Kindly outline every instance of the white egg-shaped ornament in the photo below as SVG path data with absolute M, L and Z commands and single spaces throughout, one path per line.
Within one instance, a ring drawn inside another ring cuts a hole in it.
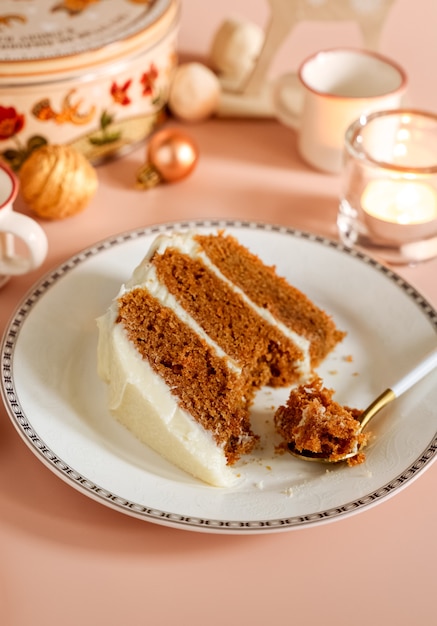
M 217 109 L 220 100 L 221 90 L 221 85 L 215 73 L 203 64 L 195 62 L 179 65 L 175 71 L 171 82 L 168 103 L 169 108 L 173 115 L 183 121 L 192 122 L 200 121 L 211 117 Z
M 264 32 L 260 26 L 252 22 L 234 17 L 226 19 L 220 26 L 213 37 L 210 52 L 210 60 L 212 68 L 222 77 L 236 80 L 244 80 L 250 73 L 253 69 L 257 59 L 263 46 L 265 37 Z

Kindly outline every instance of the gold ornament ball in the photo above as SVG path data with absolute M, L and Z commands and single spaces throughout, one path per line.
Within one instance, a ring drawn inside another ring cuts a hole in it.
M 185 133 L 176 129 L 166 129 L 158 132 L 152 136 L 147 146 L 146 163 L 139 171 L 137 175 L 137 183 L 140 188 L 148 188 L 153 187 L 162 182 L 173 183 L 181 180 L 189 175 L 195 169 L 199 155 L 198 149 L 194 141 Z
M 80 212 L 85 209 L 97 190 L 98 182 L 96 171 L 86 158 L 73 147 L 61 145 L 45 145 L 32 153 L 23 164 L 19 172 L 20 190 L 24 200 L 31 210 L 44 219 L 62 219 Z

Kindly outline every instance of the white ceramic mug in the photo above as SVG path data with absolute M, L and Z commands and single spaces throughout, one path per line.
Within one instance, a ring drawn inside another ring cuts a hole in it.
M 39 224 L 32 218 L 14 211 L 13 205 L 18 192 L 19 182 L 14 173 L 6 166 L 0 162 L 0 287 L 4 284 L 10 276 L 24 274 L 40 266 L 46 257 L 48 247 L 46 234 Z M 14 238 L 19 238 L 23 242 L 25 251 L 22 255 L 15 252 Z
M 371 51 L 336 48 L 319 52 L 304 61 L 296 74 L 286 74 L 277 79 L 273 87 L 273 103 L 277 118 L 284 124 L 297 130 L 299 153 L 306 162 L 317 169 L 331 173 L 340 173 L 342 164 L 342 155 L 345 131 L 349 125 L 363 114 L 384 109 L 399 108 L 407 86 L 407 79 L 404 69 L 389 59 Z

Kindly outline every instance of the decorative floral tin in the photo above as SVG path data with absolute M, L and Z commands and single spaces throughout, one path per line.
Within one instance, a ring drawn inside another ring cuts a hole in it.
M 171 74 L 177 62 L 176 46 L 179 17 L 179 1 L 173 0 L 2 0 L 0 4 L 0 155 L 14 170 L 18 170 L 25 159 L 33 150 L 44 144 L 70 144 L 95 163 L 123 153 L 144 139 L 163 118 L 168 95 Z

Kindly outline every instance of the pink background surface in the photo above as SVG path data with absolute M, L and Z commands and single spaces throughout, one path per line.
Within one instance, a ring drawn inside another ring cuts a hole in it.
M 102 506 L 69 487 L 39 462 L 17 435 L 4 408 L 0 406 L 0 623 L 5 626 L 54 624 L 90 626 L 151 623 L 196 625 L 289 623 L 326 624 L 395 624 L 402 626 L 435 622 L 435 577 L 437 506 L 435 495 L 437 468 L 435 464 L 403 491 L 378 506 L 351 517 L 316 527 L 272 535 L 222 536 L 176 530 L 131 518 Z M 143 192 L 133 189 L 134 174 L 144 159 L 144 147 L 115 162 L 98 168 L 100 187 L 94 200 L 83 213 L 64 222 L 41 223 L 49 239 L 50 253 L 43 267 L 27 276 L 14 278 L 0 291 L 0 329 L 2 333 L 15 307 L 38 277 L 84 247 L 114 233 L 159 222 L 182 219 L 227 217 L 273 222 L 336 238 L 335 223 L 340 179 L 312 171 L 297 157 L 295 133 L 272 120 L 211 120 L 185 127 L 199 145 L 201 156 L 196 172 L 182 183 Z M 403 65 L 410 77 L 409 104 L 437 112 L 435 69 L 437 61 L 437 4 L 432 0 L 397 0 L 385 24 L 379 49 Z M 223 19 L 235 13 L 263 23 L 268 5 L 260 0 L 223 0 L 214 4 L 198 0 L 183 0 L 180 47 L 185 59 L 207 54 L 211 37 Z M 303 57 L 319 48 L 340 45 L 359 45 L 359 34 L 354 24 L 300 24 L 281 49 L 272 67 L 272 73 L 296 68 Z M 437 307 L 437 259 L 421 266 L 397 270 Z M 27 212 L 19 201 L 15 208 Z

